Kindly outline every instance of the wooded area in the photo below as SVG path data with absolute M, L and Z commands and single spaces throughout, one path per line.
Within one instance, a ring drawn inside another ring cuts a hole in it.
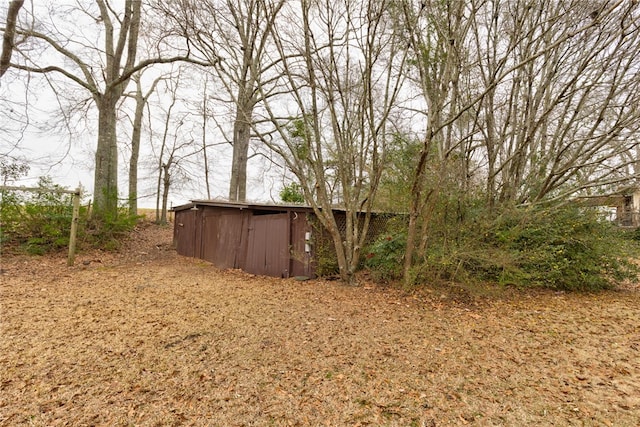
M 228 200 L 245 201 L 248 177 L 270 167 L 279 170 L 280 187 L 294 183 L 333 238 L 341 279 L 351 284 L 362 260 L 371 211 L 383 210 L 406 214 L 409 222 L 403 232 L 402 275 L 408 284 L 434 255 L 434 241 L 457 253 L 447 263 L 468 265 L 460 234 L 513 209 L 565 206 L 574 196 L 614 192 L 637 185 L 640 117 L 640 8 L 636 1 L 524 0 L 361 0 L 228 0 L 134 1 L 85 0 L 77 2 L 12 2 L 2 9 L 2 94 L 8 107 L 2 113 L 13 123 L 0 134 L 0 154 L 15 163 L 25 162 L 19 155 L 21 133 L 38 121 L 37 91 L 48 91 L 55 100 L 49 130 L 94 136 L 94 206 L 95 215 L 108 219 L 118 215 L 119 159 L 129 153 L 127 198 L 133 213 L 138 195 L 139 167 L 155 179 L 159 221 L 166 220 L 168 194 L 189 181 L 198 183 L 203 195 L 211 198 L 211 187 L 228 186 Z M 227 177 L 211 182 L 213 172 L 224 162 L 219 150 L 232 148 Z M 346 230 L 339 229 L 331 213 L 335 205 L 347 210 Z M 141 147 L 152 156 L 144 165 L 138 165 Z

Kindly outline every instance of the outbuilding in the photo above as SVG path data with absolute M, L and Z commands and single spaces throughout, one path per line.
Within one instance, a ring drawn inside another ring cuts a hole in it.
M 313 278 L 319 275 L 337 274 L 337 262 L 331 238 L 320 224 L 311 207 L 285 204 L 258 204 L 205 200 L 195 200 L 190 203 L 172 208 L 175 215 L 174 224 L 174 244 L 179 255 L 203 259 L 220 268 L 240 269 L 253 274 L 280 277 L 302 277 Z M 369 244 L 386 230 L 389 219 L 398 214 L 372 213 L 367 238 Z M 346 227 L 346 211 L 336 208 L 333 213 L 339 229 L 343 234 Z
M 313 212 L 311 208 L 297 205 L 275 205 L 195 200 L 191 203 L 173 208 L 175 214 L 174 227 L 174 241 L 178 254 L 203 259 L 209 261 L 219 268 L 241 269 L 250 273 L 278 277 L 292 277 L 297 276 L 314 277 L 316 273 L 314 259 L 315 252 L 313 243 L 314 237 Z
M 628 187 L 621 189 L 614 193 L 588 196 L 582 196 L 575 199 L 580 205 L 593 207 L 610 208 L 608 218 L 618 226 L 625 228 L 636 228 L 640 227 L 640 188 L 634 187 Z

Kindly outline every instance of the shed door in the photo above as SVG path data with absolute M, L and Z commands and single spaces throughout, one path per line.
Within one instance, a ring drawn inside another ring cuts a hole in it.
M 278 277 L 289 277 L 289 229 L 288 214 L 253 215 L 251 219 L 249 231 L 247 262 L 245 270 L 250 273 Z
M 237 268 L 239 250 L 241 239 L 243 220 L 242 214 L 236 211 L 222 212 L 214 210 L 206 210 L 203 217 L 202 240 L 202 258 L 211 262 L 218 268 Z
M 174 237 L 177 253 L 184 256 L 195 257 L 199 255 L 196 251 L 196 211 L 185 210 L 175 212 Z

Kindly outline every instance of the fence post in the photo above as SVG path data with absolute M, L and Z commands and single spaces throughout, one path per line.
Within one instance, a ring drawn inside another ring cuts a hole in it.
M 73 209 L 71 226 L 69 242 L 69 251 L 67 263 L 68 266 L 73 266 L 75 257 L 76 247 L 76 242 L 77 230 L 79 219 L 79 210 L 81 194 L 81 187 L 79 186 L 73 194 Z

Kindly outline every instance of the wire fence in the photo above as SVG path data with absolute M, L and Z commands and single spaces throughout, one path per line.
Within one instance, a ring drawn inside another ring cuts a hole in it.
M 319 220 L 312 216 L 310 222 L 314 230 L 314 246 L 316 267 L 316 273 L 321 276 L 326 276 L 337 274 L 339 270 L 337 260 L 333 239 L 328 231 L 321 225 Z M 405 226 L 408 219 L 406 215 L 385 213 L 372 213 L 366 237 L 364 243 L 365 247 L 372 244 L 379 238 L 388 234 L 396 233 Z M 347 218 L 345 213 L 337 210 L 334 215 L 342 239 L 346 240 Z M 364 214 L 359 217 L 360 222 L 359 229 L 362 229 L 364 218 Z M 361 251 L 361 255 L 364 255 L 365 251 Z

